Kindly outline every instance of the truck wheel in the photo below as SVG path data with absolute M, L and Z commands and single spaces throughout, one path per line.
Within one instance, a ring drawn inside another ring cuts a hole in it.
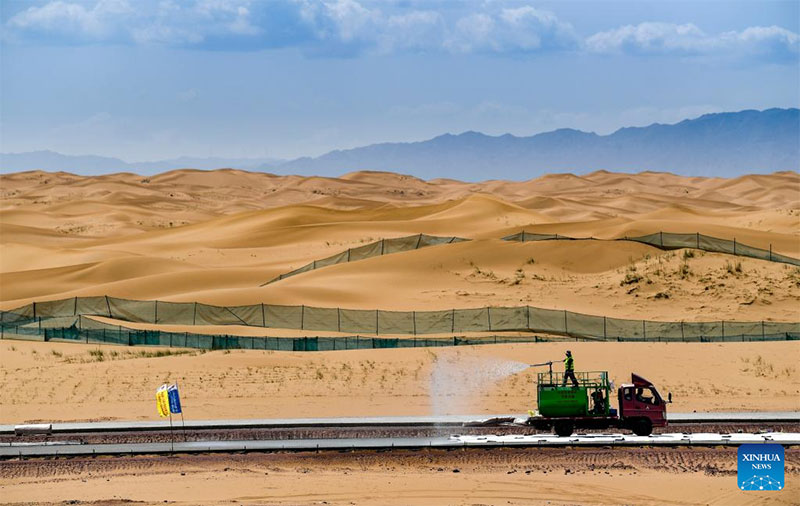
M 570 436 L 573 432 L 574 428 L 572 423 L 568 421 L 563 421 L 554 423 L 554 430 L 555 434 L 561 437 L 566 437 Z
M 647 436 L 651 435 L 652 431 L 652 423 L 650 419 L 646 418 L 638 418 L 640 419 L 633 420 L 631 424 L 631 430 L 638 436 Z

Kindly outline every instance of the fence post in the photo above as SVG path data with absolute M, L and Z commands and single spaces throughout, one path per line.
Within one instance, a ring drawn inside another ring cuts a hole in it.
M 684 323 L 685 322 L 681 321 L 681 333 L 682 339 L 685 343 L 684 327 Z
M 112 318 L 112 313 L 110 307 L 109 299 L 107 295 L 106 294 L 105 299 L 107 305 L 108 313 L 108 317 L 111 318 Z
M 415 335 L 417 334 L 416 327 L 416 311 L 412 311 L 412 319 L 413 331 L 413 335 Z
M 529 330 L 530 330 L 530 306 L 528 305 L 526 305 L 526 329 Z
M 304 310 L 305 306 L 303 305 L 301 305 L 301 322 L 300 329 L 303 330 L 304 330 Z
M 734 236 L 733 241 L 733 253 L 735 257 L 737 255 L 736 248 L 736 239 Z
M 376 315 L 376 335 L 380 334 L 379 333 L 379 310 L 376 309 L 375 311 Z
M 643 337 L 645 340 L 647 339 L 646 332 L 645 320 L 642 320 L 643 336 Z
M 696 248 L 699 249 L 699 233 L 700 232 L 696 233 Z
M 264 303 L 261 303 L 262 321 L 262 327 L 266 327 L 265 311 L 265 307 Z
M 770 242 L 769 247 L 769 260 L 772 261 L 772 246 Z
M 762 331 L 762 340 L 766 339 L 765 338 L 765 325 L 763 320 L 761 321 Z
M 415 249 L 419 249 L 421 243 L 422 235 L 424 234 L 420 233 L 418 237 L 418 240 L 416 244 Z
M 664 245 L 663 242 L 663 231 L 661 231 L 659 232 L 660 236 L 660 245 L 662 249 Z
M 341 332 L 341 324 L 340 309 L 341 308 L 337 307 L 337 328 L 338 332 Z
M 157 323 L 158 323 L 158 300 L 155 300 L 154 309 L 154 324 Z
M 721 321 L 722 329 L 722 337 L 724 341 L 725 335 L 725 324 L 724 326 L 725 321 L 723 320 Z
M 487 312 L 487 316 L 488 330 L 490 331 L 492 330 L 491 319 L 490 307 L 488 307 L 486 308 Z
M 607 317 L 603 315 L 604 336 L 604 340 L 607 340 Z
M 385 240 L 386 239 L 381 239 L 381 251 L 380 255 L 382 255 L 384 254 Z
M 350 262 L 351 252 L 351 248 L 348 248 L 347 251 L 347 262 Z
M 36 302 L 34 302 L 32 303 L 33 311 L 33 316 L 36 317 Z
M 41 336 L 41 317 L 38 317 L 38 331 Z
M 455 309 L 452 309 L 451 314 L 451 333 L 454 332 L 455 314 Z
M 77 315 L 77 303 L 78 299 L 77 295 L 74 299 L 74 316 Z
M 193 305 L 193 326 L 196 325 L 196 319 L 197 307 L 197 303 L 196 301 Z
M 567 313 L 566 309 L 565 311 L 564 309 L 564 318 L 565 330 L 565 334 L 568 334 L 567 314 Z

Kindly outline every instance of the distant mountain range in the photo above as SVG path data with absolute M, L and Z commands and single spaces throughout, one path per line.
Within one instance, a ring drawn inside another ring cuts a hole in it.
M 164 160 L 144 162 L 127 162 L 117 158 L 92 155 L 66 155 L 51 151 L 36 151 L 21 153 L 0 153 L 0 172 L 12 172 L 30 170 L 63 171 L 86 175 L 111 173 L 116 172 L 132 172 L 143 175 L 155 174 L 175 169 L 190 168 L 209 170 L 220 168 L 239 168 L 245 170 L 258 170 L 266 164 L 279 164 L 285 161 L 272 158 L 255 158 L 183 157 Z
M 776 109 L 762 111 L 748 110 L 737 112 L 708 114 L 669 125 L 655 124 L 645 127 L 622 128 L 609 135 L 599 135 L 571 129 L 561 129 L 526 137 L 509 135 L 490 136 L 477 132 L 466 132 L 458 135 L 446 134 L 421 142 L 376 144 L 348 150 L 336 150 L 315 158 L 304 157 L 289 161 L 248 159 L 183 158 L 148 163 L 128 163 L 118 159 L 89 156 L 75 157 L 46 152 L 2 154 L 0 166 L 5 172 L 36 169 L 73 171 L 84 174 L 125 170 L 140 173 L 149 173 L 189 167 L 203 169 L 226 167 L 263 170 L 283 174 L 334 176 L 357 170 L 374 170 L 398 172 L 428 179 L 441 177 L 472 181 L 497 178 L 517 180 L 531 179 L 544 173 L 563 172 L 582 173 L 601 169 L 626 172 L 647 170 L 666 171 L 687 175 L 724 176 L 800 169 L 800 109 Z

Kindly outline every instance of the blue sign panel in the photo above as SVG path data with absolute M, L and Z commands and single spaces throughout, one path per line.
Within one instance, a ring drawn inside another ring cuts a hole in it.
M 784 447 L 778 444 L 743 444 L 738 449 L 738 485 L 741 490 L 752 491 L 775 491 L 782 490 L 785 484 L 784 469 Z
M 176 414 L 181 413 L 181 406 L 178 388 L 177 385 L 172 385 L 168 388 L 168 392 L 169 408 L 171 413 Z

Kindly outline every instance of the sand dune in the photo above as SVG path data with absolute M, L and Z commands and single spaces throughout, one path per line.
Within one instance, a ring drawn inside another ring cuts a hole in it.
M 229 170 L 209 171 L 181 170 L 146 178 L 126 173 L 87 178 L 64 173 L 27 172 L 0 176 L 3 197 L 0 201 L 0 305 L 7 310 L 31 301 L 81 295 L 96 295 L 227 304 L 266 303 L 390 309 L 434 309 L 523 304 L 623 317 L 671 320 L 766 319 L 797 321 L 800 314 L 794 303 L 800 295 L 796 271 L 784 265 L 717 254 L 699 254 L 692 259 L 637 243 L 585 241 L 512 244 L 498 239 L 521 230 L 608 239 L 657 232 L 701 232 L 800 258 L 800 175 L 788 172 L 731 179 L 682 177 L 664 173 L 620 174 L 600 171 L 582 176 L 556 174 L 521 182 L 492 180 L 480 183 L 439 180 L 424 181 L 410 176 L 379 172 L 356 172 L 337 178 L 285 176 Z M 383 238 L 420 234 L 468 237 L 475 241 L 440 246 L 324 268 L 263 287 L 262 282 L 318 259 Z M 636 286 L 622 284 L 627 271 L 633 267 L 646 274 Z M 688 264 L 692 274 L 679 279 L 675 274 L 682 263 Z M 726 267 L 732 262 L 742 264 L 734 277 Z

